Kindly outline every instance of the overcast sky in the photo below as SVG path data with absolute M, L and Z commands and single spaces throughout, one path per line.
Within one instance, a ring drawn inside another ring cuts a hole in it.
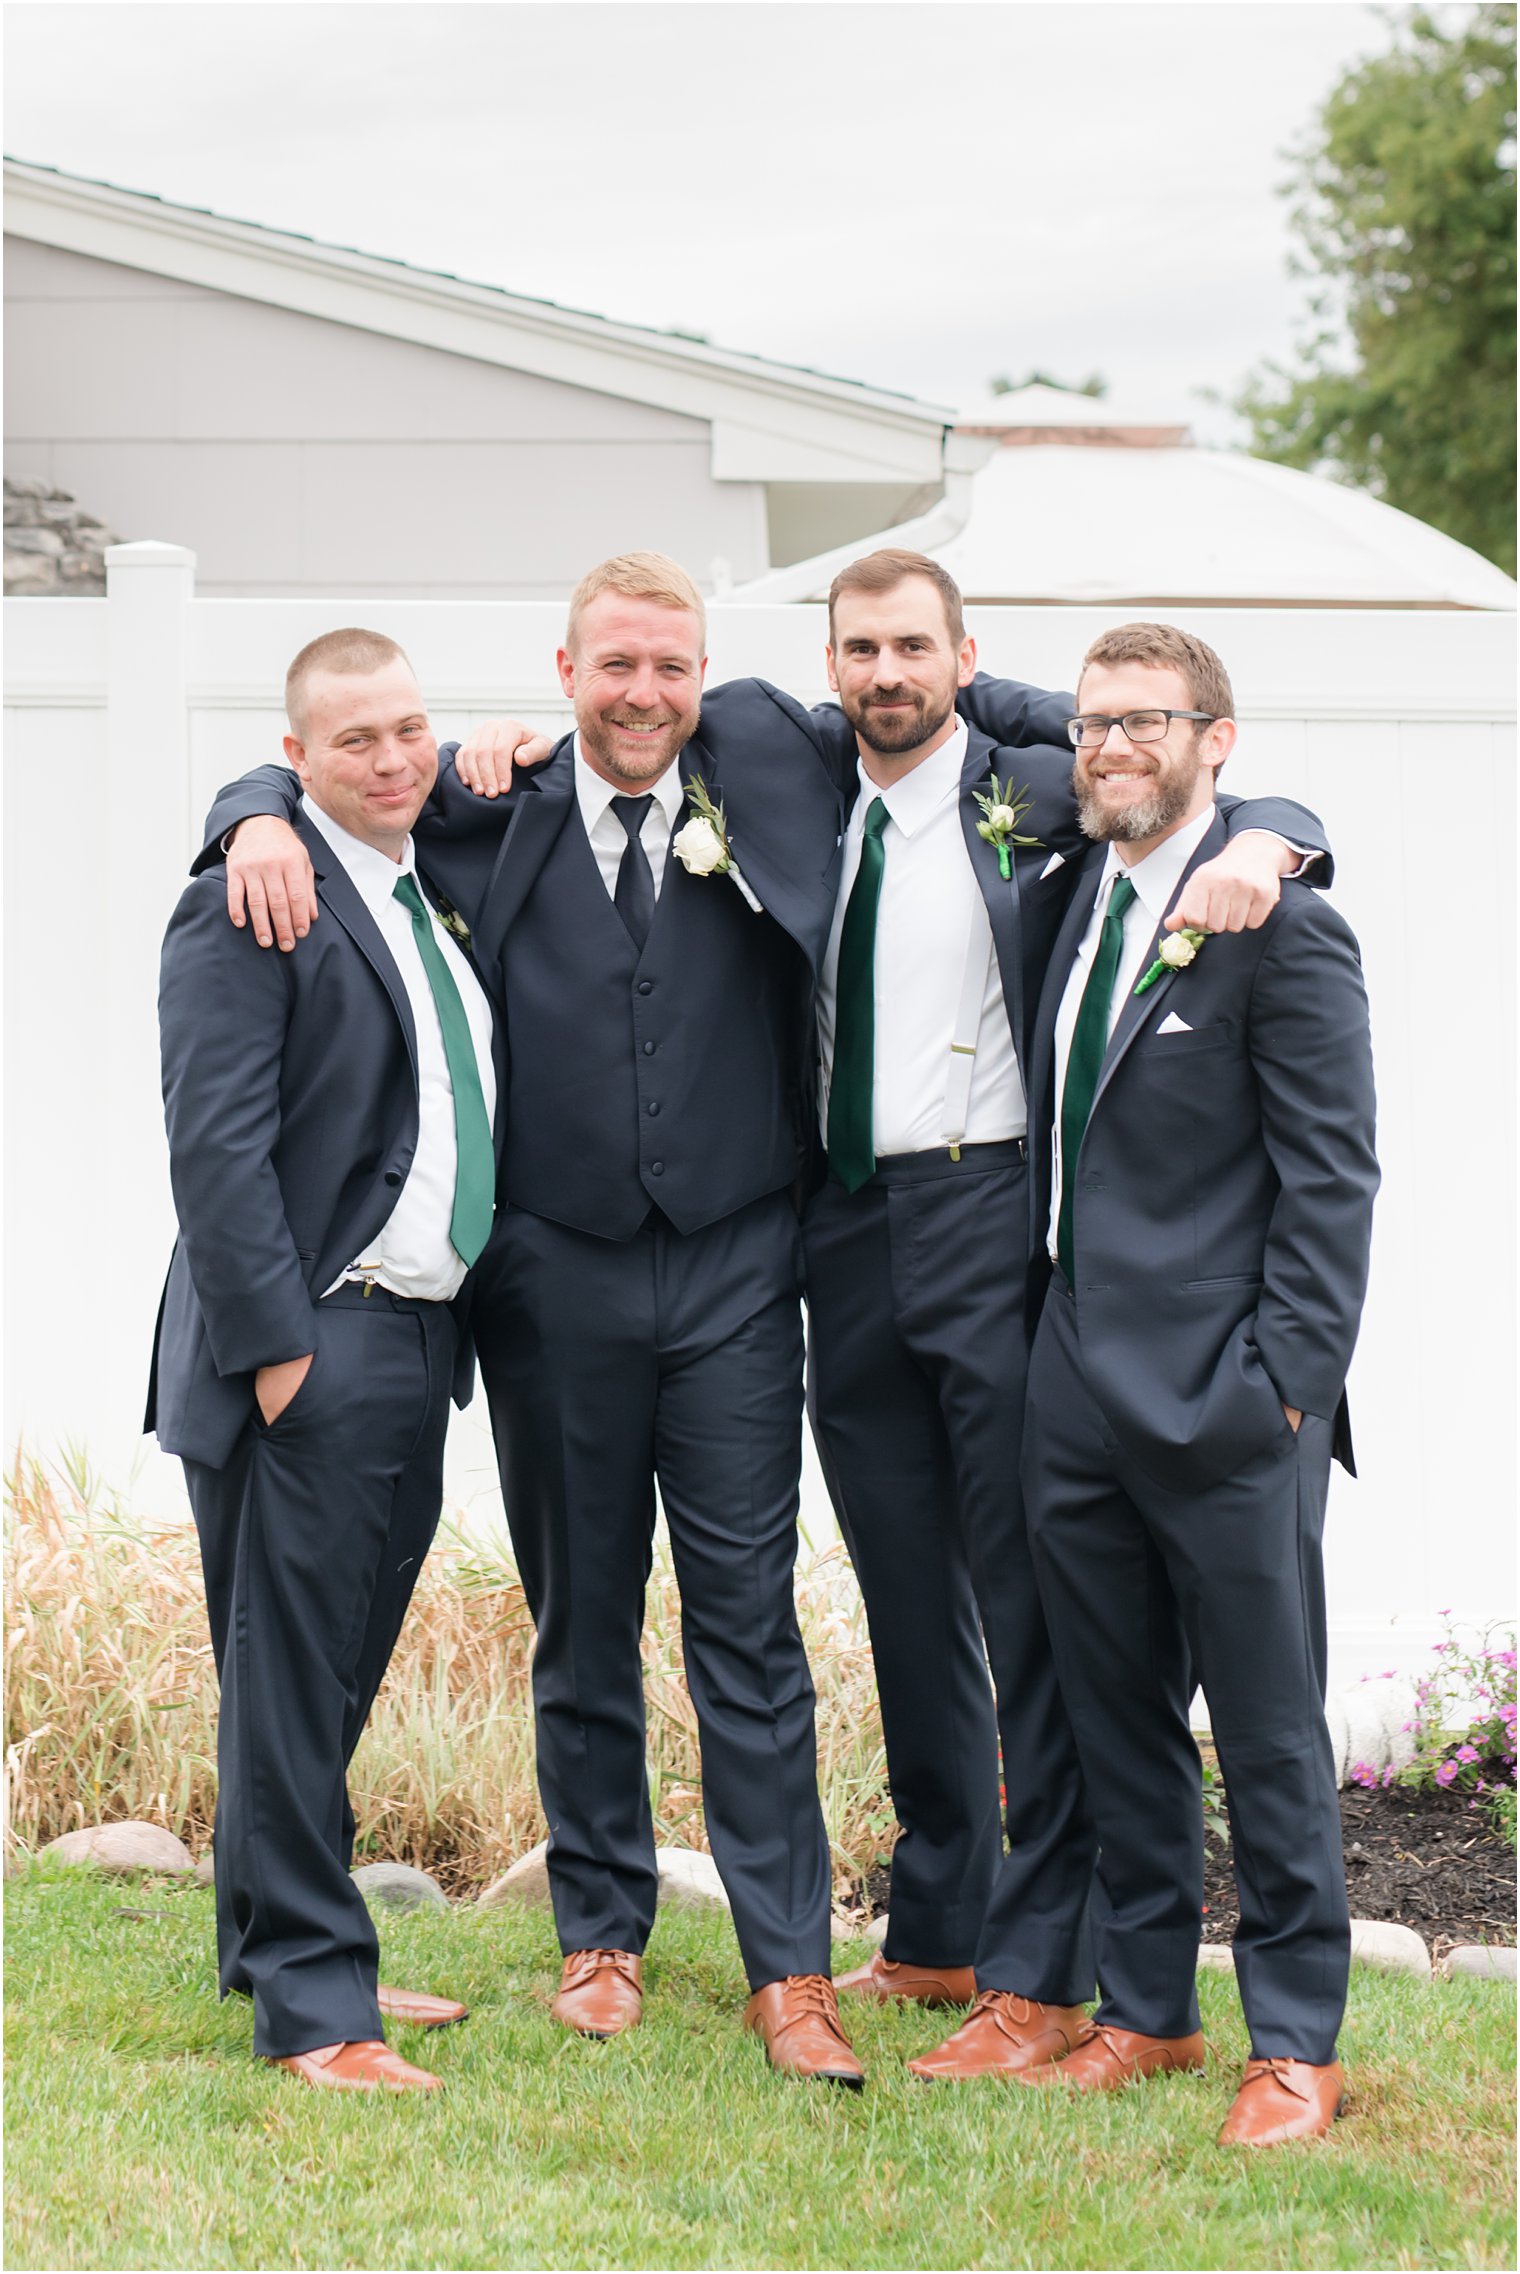
M 1035 5 L 949 0 L 708 0 L 410 5 L 410 0 L 178 0 L 178 4 L 52 0 L 6 7 L 5 148 L 11 155 L 639 323 L 702 331 L 716 342 L 957 404 L 1000 373 L 1102 371 L 1115 394 L 1192 415 L 1199 435 L 1224 438 L 1233 422 L 1198 405 L 1197 389 L 1235 390 L 1259 358 L 1288 353 L 1305 294 L 1290 278 L 1284 155 L 1347 64 L 1390 43 L 1378 10 L 1329 0 L 1065 0 Z

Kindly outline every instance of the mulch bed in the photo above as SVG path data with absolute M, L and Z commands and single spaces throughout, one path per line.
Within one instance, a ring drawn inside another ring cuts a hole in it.
M 1339 1797 L 1350 1909 L 1354 1918 L 1402 1923 L 1422 1934 L 1437 1961 L 1456 1943 L 1483 1942 L 1514 1944 L 1516 1932 L 1516 1853 L 1499 1837 L 1485 1809 L 1470 1810 L 1467 1795 L 1438 1788 L 1345 1788 Z M 1206 1844 L 1204 1941 L 1229 1942 L 1238 1917 L 1231 1853 L 1211 1838 Z
M 1467 1942 L 1514 1943 L 1516 1932 L 1516 1855 L 1495 1831 L 1486 1810 L 1469 1810 L 1467 1796 L 1444 1789 L 1345 1788 L 1340 1797 L 1348 1892 L 1353 1918 L 1401 1923 L 1421 1933 L 1437 1963 L 1451 1946 Z M 1227 1944 L 1239 1919 L 1231 1851 L 1212 1838 L 1206 1840 L 1203 1941 Z M 890 1882 L 885 1866 L 873 1870 L 846 1897 L 842 1908 L 869 1918 L 886 1907 Z

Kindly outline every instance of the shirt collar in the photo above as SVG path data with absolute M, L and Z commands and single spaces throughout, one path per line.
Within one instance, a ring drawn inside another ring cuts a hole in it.
M 858 832 L 863 830 L 865 814 L 874 798 L 881 798 L 894 825 L 910 838 L 948 798 L 958 793 L 965 762 L 969 730 L 964 719 L 957 719 L 955 730 L 945 744 L 887 788 L 875 783 L 866 772 L 862 758 L 857 757 L 857 775 L 861 791 L 852 813 Z
M 302 815 L 337 858 L 372 914 L 393 898 L 398 878 L 415 872 L 415 850 L 413 838 L 408 834 L 399 863 L 348 832 L 303 794 L 299 804 Z
M 583 755 L 578 731 L 573 741 L 576 792 L 583 822 L 589 836 L 617 796 L 646 794 L 640 791 L 625 790 L 606 780 L 591 767 Z M 645 786 L 656 799 L 673 833 L 685 799 L 685 787 L 677 758 L 659 778 Z
M 1216 815 L 1212 803 L 1132 866 L 1122 861 L 1117 844 L 1110 841 L 1099 889 L 1099 902 L 1105 906 L 1114 876 L 1121 874 L 1128 878 L 1154 927 L 1160 923 L 1174 899 L 1186 867 Z

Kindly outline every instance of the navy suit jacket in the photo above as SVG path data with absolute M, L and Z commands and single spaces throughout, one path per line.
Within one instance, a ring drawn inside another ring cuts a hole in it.
M 1315 892 L 1287 892 L 1260 930 L 1208 937 L 1193 962 L 1124 1002 L 1106 1054 L 1073 1177 L 1075 1295 L 1084 1365 L 1092 1391 L 1121 1445 L 1153 1476 L 1173 1490 L 1203 1490 L 1288 1433 L 1283 1404 L 1335 1421 L 1337 1455 L 1352 1467 L 1344 1388 L 1366 1288 L 1372 1202 L 1380 1178 L 1374 1152 L 1374 1095 L 1367 1005 L 1357 945 L 1342 917 Z M 1038 1014 L 1029 1074 L 1036 1253 L 1045 1254 L 1051 1196 L 1055 1021 L 1063 990 L 1092 911 L 1106 848 L 1091 848 L 1053 954 Z M 1185 874 L 1220 850 L 1225 830 L 1216 815 Z M 1159 1031 L 1171 1016 L 1189 1031 Z
M 161 962 L 160 1019 L 164 1099 L 179 1236 L 161 1305 L 145 1425 L 166 1449 L 214 1467 L 224 1466 L 254 1409 L 255 1371 L 313 1350 L 316 1301 L 387 1221 L 411 1166 L 419 1131 L 416 1037 L 410 1004 L 399 972 L 349 875 L 318 834 L 299 814 L 293 817 L 313 861 L 324 918 L 291 956 L 264 949 L 227 921 L 224 869 L 207 867 L 186 890 L 168 927 Z M 465 1403 L 473 1380 L 473 1347 L 462 1332 L 455 1398 Z M 467 1295 L 461 1292 L 455 1314 L 467 1327 Z

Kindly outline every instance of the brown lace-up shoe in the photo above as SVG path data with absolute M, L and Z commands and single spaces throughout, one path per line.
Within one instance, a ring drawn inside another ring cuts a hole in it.
M 1031 2085 L 1062 2085 L 1084 2091 L 1119 2089 L 1161 2071 L 1202 2071 L 1206 2059 L 1201 2032 L 1177 2038 L 1161 2038 L 1086 2020 L 1073 2049 L 1063 2058 L 1020 2072 L 1020 2082 Z
M 380 2040 L 344 2042 L 317 2048 L 295 2056 L 273 2058 L 272 2064 L 288 2070 L 310 2085 L 322 2088 L 405 2091 L 435 2091 L 442 2088 L 442 2079 L 401 2059 Z
M 931 2008 L 970 2004 L 976 1997 L 975 1975 L 972 1967 L 938 1967 L 886 1960 L 878 1950 L 868 1963 L 834 1979 L 837 1995 L 861 1996 L 882 2002 L 901 2000 L 915 2002 Z
M 772 2066 L 788 2074 L 836 2083 L 859 2091 L 865 2075 L 851 2048 L 840 2023 L 834 1986 L 826 1974 L 786 1977 L 755 1992 L 745 2009 L 744 2025 L 762 2036 Z
M 467 2018 L 468 2009 L 462 2004 L 435 1996 L 380 1985 L 377 1990 L 377 2000 L 382 2016 L 413 2026 L 436 2028 L 452 2025 Z
M 1345 2104 L 1345 2080 L 1338 2061 L 1319 2066 L 1288 2057 L 1251 2058 L 1227 2119 L 1217 2137 L 1219 2144 L 1270 2146 L 1293 2140 L 1322 2138 L 1327 2133 Z
M 1031 2068 L 1059 2062 L 1077 2045 L 1087 2018 L 1083 2008 L 1050 2005 L 996 1989 L 979 1994 L 966 2020 L 947 2040 L 926 2055 L 907 2063 L 913 2076 L 930 2080 L 1013 2075 Z
M 585 2036 L 606 2040 L 637 2024 L 642 2014 L 641 1959 L 637 1954 L 611 1949 L 591 1949 L 569 1954 L 564 1961 L 560 1988 L 550 2010 L 554 2018 Z

